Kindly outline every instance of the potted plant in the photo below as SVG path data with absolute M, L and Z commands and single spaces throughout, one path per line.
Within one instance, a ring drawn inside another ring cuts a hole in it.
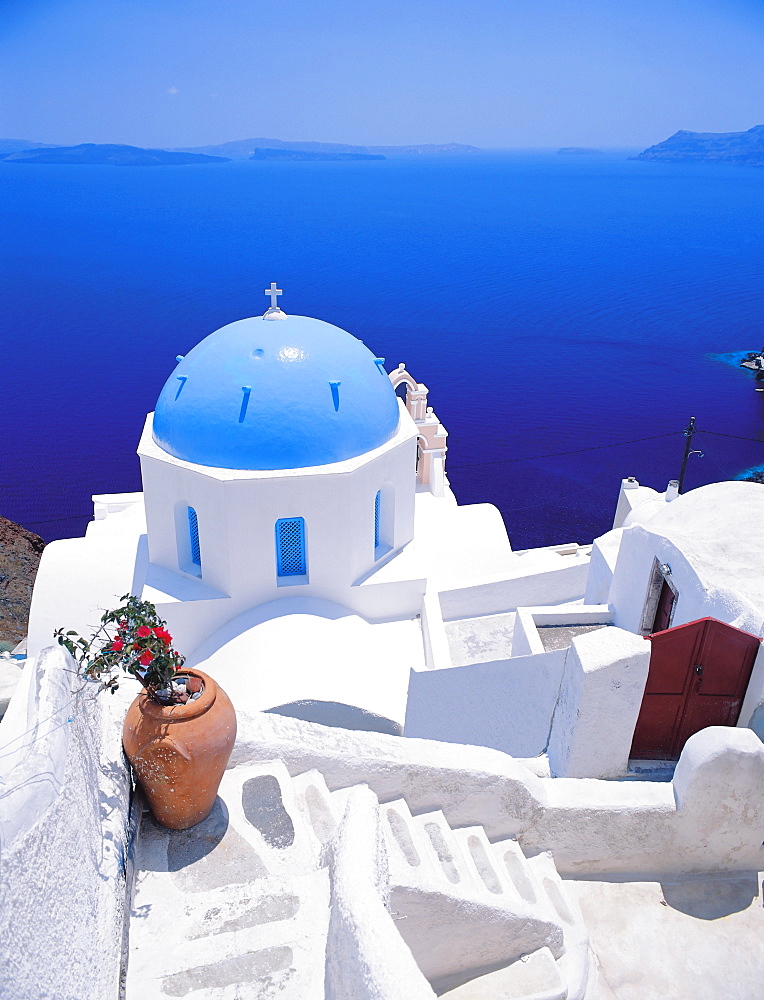
M 88 640 L 73 630 L 56 629 L 54 637 L 71 653 L 85 677 L 99 682 L 104 690 L 117 691 L 122 672 L 134 675 L 144 687 L 129 707 L 123 727 L 123 745 L 158 823 L 173 829 L 187 829 L 204 819 L 210 812 L 236 737 L 236 715 L 228 696 L 207 673 L 183 667 L 185 658 L 172 647 L 172 638 L 153 604 L 131 595 L 124 595 L 118 608 L 104 612 L 94 633 Z

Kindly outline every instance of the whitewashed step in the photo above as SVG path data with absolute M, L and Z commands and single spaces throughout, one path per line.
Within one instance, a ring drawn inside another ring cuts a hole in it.
M 226 772 L 220 787 L 219 795 L 223 798 L 228 809 L 230 822 L 263 858 L 271 875 L 283 874 L 289 876 L 315 870 L 315 841 L 313 831 L 298 805 L 293 781 L 286 768 L 280 760 L 237 767 Z
M 413 822 L 421 832 L 421 840 L 425 845 L 431 859 L 433 870 L 451 887 L 461 887 L 461 891 L 472 891 L 473 874 L 468 868 L 462 856 L 461 850 L 441 809 L 413 816 Z
M 379 805 L 380 820 L 387 844 L 391 885 L 414 886 L 424 891 L 435 889 L 443 881 L 434 857 L 428 849 L 422 833 L 403 798 Z
M 478 888 L 480 894 L 495 897 L 505 896 L 512 887 L 505 869 L 497 863 L 490 843 L 483 828 L 478 826 L 453 829 L 453 836 L 460 848 L 473 882 Z M 511 902 L 515 905 L 516 896 Z
M 491 851 L 497 866 L 505 875 L 513 889 L 521 899 L 531 906 L 547 909 L 550 905 L 548 898 L 541 885 L 533 868 L 515 839 L 506 839 L 492 844 Z
M 568 1000 L 568 991 L 556 962 L 548 948 L 544 948 L 525 956 L 505 968 L 483 975 L 440 996 L 442 1000 Z
M 316 844 L 319 850 L 333 834 L 342 815 L 339 811 L 339 801 L 334 801 L 322 774 L 314 769 L 292 778 L 292 782 L 296 801 L 307 826 L 314 836 Z
M 298 807 L 291 777 L 279 761 L 235 768 L 225 773 L 213 811 L 208 818 L 188 831 L 170 831 L 158 826 L 149 816 L 144 817 L 136 849 L 136 881 L 130 925 L 127 1000 L 159 1000 L 193 993 L 194 1000 L 238 1000 L 242 997 L 265 997 L 276 987 L 282 1000 L 321 1000 L 329 899 L 328 872 L 317 869 L 315 839 Z
M 287 886 L 277 880 L 264 880 L 261 885 L 226 888 L 178 897 L 174 886 L 163 885 L 164 895 L 158 895 L 158 883 L 151 887 L 150 913 L 143 911 L 141 900 L 147 895 L 137 892 L 131 918 L 130 951 L 125 1000 L 164 1000 L 192 993 L 194 1000 L 237 1000 L 272 996 L 270 990 L 277 988 L 280 1000 L 321 1000 L 328 905 L 328 880 L 325 870 L 293 881 Z
M 577 902 L 565 888 L 557 870 L 550 852 L 543 852 L 526 858 L 527 868 L 531 871 L 536 882 L 540 887 L 564 926 L 573 927 L 578 923 L 583 925 L 583 919 Z

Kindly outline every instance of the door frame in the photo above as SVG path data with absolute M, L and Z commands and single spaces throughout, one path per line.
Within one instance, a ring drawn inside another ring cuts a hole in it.
M 669 619 L 668 628 L 672 627 L 677 607 L 679 596 L 679 591 L 673 579 L 670 565 L 666 563 L 661 563 L 658 559 L 654 558 L 646 595 L 640 627 L 640 634 L 647 636 L 653 633 L 660 596 L 664 582 L 674 594 L 674 600 Z

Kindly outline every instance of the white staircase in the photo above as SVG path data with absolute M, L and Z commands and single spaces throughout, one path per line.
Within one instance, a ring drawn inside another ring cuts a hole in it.
M 158 1000 L 189 995 L 191 1000 L 255 1000 L 277 996 L 282 1000 L 321 1000 L 324 996 L 328 921 L 332 889 L 326 858 L 355 787 L 330 792 L 320 772 L 313 770 L 292 778 L 279 761 L 238 767 L 226 772 L 212 816 L 188 832 L 166 831 L 145 815 L 138 838 L 126 1000 Z M 588 942 L 578 906 L 566 892 L 549 855 L 527 857 L 514 839 L 491 844 L 481 825 L 453 830 L 440 810 L 413 816 L 403 798 L 380 804 L 378 821 L 386 848 L 389 877 L 389 914 L 420 969 L 438 994 L 450 989 L 455 1000 L 470 1000 L 481 982 L 484 995 L 526 1000 L 583 1000 L 586 985 Z
M 494 969 L 518 962 L 525 971 L 531 955 L 543 956 L 531 967 L 554 972 L 547 975 L 549 996 L 579 1000 L 585 996 L 588 967 L 588 938 L 578 904 L 567 892 L 548 853 L 526 857 L 516 840 L 510 839 L 491 844 L 481 826 L 452 829 L 441 810 L 412 815 L 404 798 L 380 803 L 379 814 L 388 849 L 391 912 L 399 930 L 425 975 L 438 994 Z M 326 840 L 343 812 L 350 788 L 330 793 L 319 771 L 310 771 L 293 779 L 298 805 L 321 839 Z M 515 994 L 504 991 L 503 996 L 515 998 Z
M 189 995 L 190 1000 L 242 1000 L 277 995 L 284 1000 L 322 1000 L 329 891 L 327 869 L 318 866 L 313 832 L 300 820 L 289 775 L 279 761 L 263 765 L 238 767 L 226 772 L 212 816 L 187 832 L 163 830 L 147 815 L 143 817 L 136 852 L 136 874 L 129 934 L 129 953 L 126 1000 L 161 1000 Z

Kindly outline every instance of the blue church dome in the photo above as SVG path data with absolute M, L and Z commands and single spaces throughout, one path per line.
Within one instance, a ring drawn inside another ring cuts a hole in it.
M 180 361 L 159 396 L 154 415 L 153 436 L 158 446 L 177 458 L 208 467 L 247 470 L 282 470 L 324 465 L 355 457 L 381 446 L 395 435 L 399 418 L 397 398 L 380 360 L 350 333 L 320 320 L 299 316 L 287 316 L 275 307 L 262 317 L 244 319 L 225 326 L 204 339 Z

